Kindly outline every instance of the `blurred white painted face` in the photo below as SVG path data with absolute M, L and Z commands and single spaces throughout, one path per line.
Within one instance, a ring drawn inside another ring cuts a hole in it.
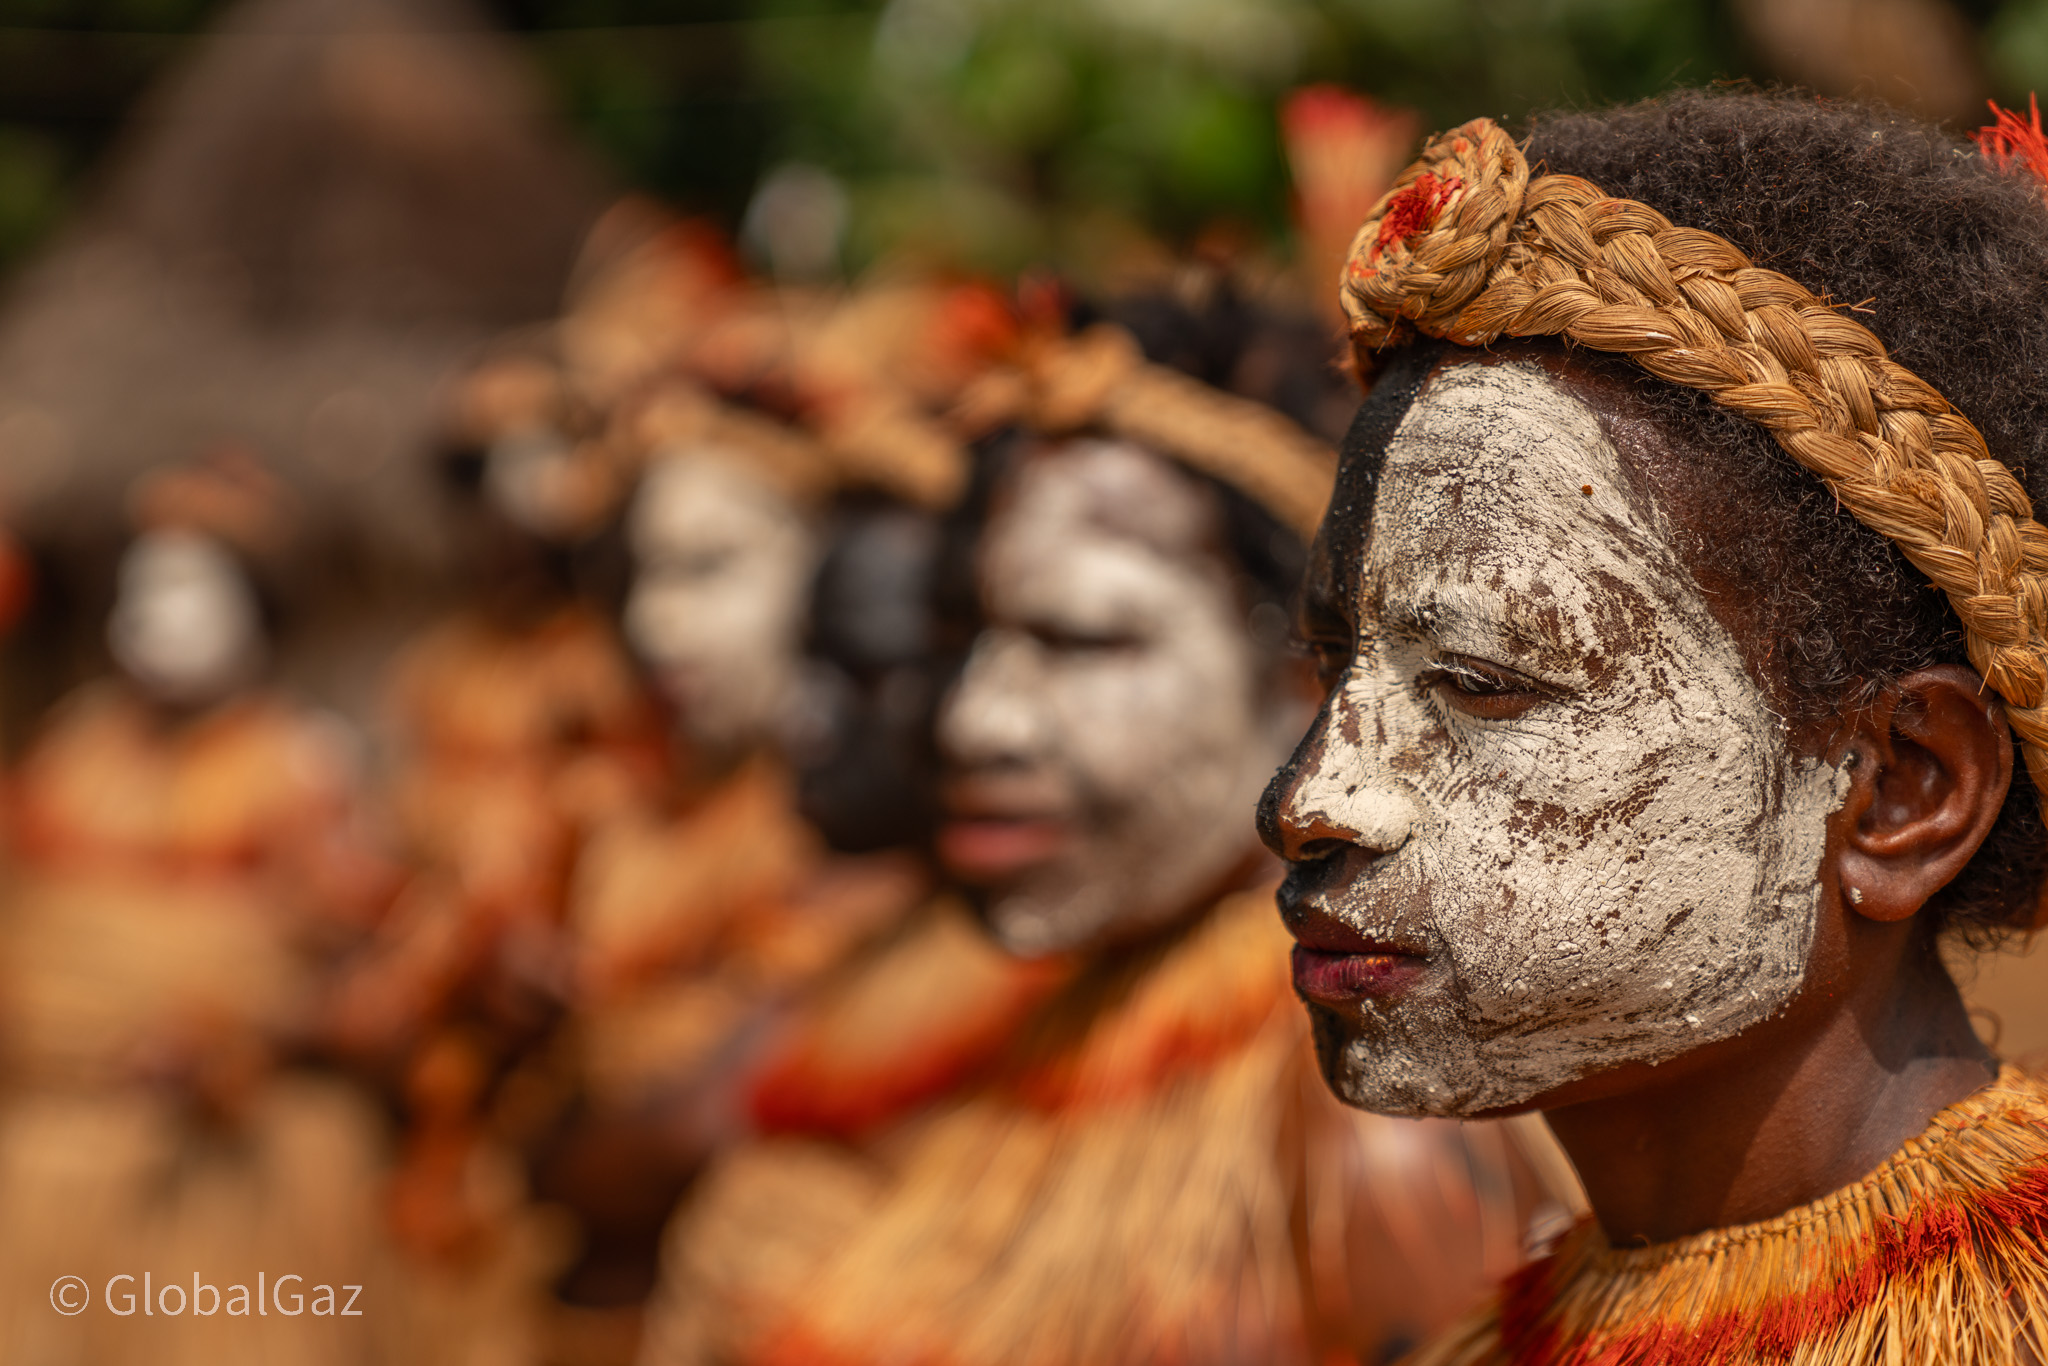
M 220 701 L 256 674 L 264 654 L 260 616 L 252 587 L 233 555 L 212 538 L 183 529 L 146 532 L 132 543 L 120 564 L 117 598 L 108 627 L 109 645 L 118 664 L 148 692 L 166 702 L 185 707 Z
M 745 471 L 733 458 L 703 452 L 659 460 L 644 478 L 630 511 L 628 532 L 635 561 L 634 581 L 626 609 L 626 633 L 665 695 L 678 710 L 686 735 L 713 752 L 734 752 L 774 737 L 796 694 L 804 613 L 818 549 L 814 530 L 798 507 L 766 481 Z
M 485 454 L 484 487 L 487 497 L 515 526 L 544 539 L 569 539 L 581 525 L 578 501 L 576 447 L 566 436 L 551 427 L 535 426 L 513 431 L 494 440 Z
M 1011 477 L 983 536 L 978 578 L 984 625 L 939 721 L 946 770 L 939 852 L 951 875 L 980 890 L 992 931 L 1014 952 L 1033 954 L 1092 948 L 1157 930 L 1194 908 L 1244 862 L 1253 845 L 1252 810 L 1269 761 L 1283 752 L 1304 712 L 1265 684 L 1264 658 L 1252 641 L 1235 570 L 1217 550 L 1217 510 L 1208 491 L 1162 457 L 1129 445 L 1083 440 L 1034 455 Z

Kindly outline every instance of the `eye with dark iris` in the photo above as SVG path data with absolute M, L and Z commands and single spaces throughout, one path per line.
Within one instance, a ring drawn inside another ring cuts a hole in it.
M 1543 694 L 1529 679 L 1497 665 L 1460 655 L 1448 655 L 1437 657 L 1419 679 L 1421 686 L 1448 708 L 1482 719 L 1506 720 L 1521 716 L 1545 698 Z

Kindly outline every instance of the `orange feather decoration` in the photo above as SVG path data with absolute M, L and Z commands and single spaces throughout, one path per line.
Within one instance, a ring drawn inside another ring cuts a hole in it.
M 2005 173 L 2028 173 L 2041 183 L 2044 199 L 2048 201 L 2048 135 L 2044 133 L 2037 96 L 2030 95 L 2030 119 L 2024 119 L 2015 111 L 2003 109 L 1994 102 L 1988 102 L 1995 121 L 1977 131 L 1974 138 L 1981 152 Z

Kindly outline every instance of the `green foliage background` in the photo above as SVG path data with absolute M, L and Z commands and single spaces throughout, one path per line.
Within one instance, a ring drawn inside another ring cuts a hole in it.
M 580 124 L 599 133 L 637 182 L 732 217 L 765 166 L 793 157 L 835 170 L 852 188 L 851 253 L 856 261 L 907 242 L 998 270 L 1064 251 L 1076 236 L 1121 219 L 1179 239 L 1219 219 L 1264 233 L 1284 226 L 1286 178 L 1275 122 L 1276 98 L 1305 81 L 1334 80 L 1420 110 L 1435 127 L 1482 112 L 1515 114 L 1537 105 L 1637 97 L 1680 83 L 1748 72 L 1732 23 L 1717 0 L 762 0 L 716 8 L 677 0 L 509 0 Z
M 1724 77 L 1760 76 L 1725 0 L 493 0 L 496 17 L 519 34 L 568 115 L 626 182 L 734 224 L 766 169 L 796 159 L 832 170 L 850 189 L 849 265 L 910 242 L 970 264 L 1005 269 L 1061 252 L 1104 224 L 1134 223 L 1177 240 L 1220 220 L 1263 235 L 1283 227 L 1286 180 L 1275 124 L 1275 97 L 1304 82 L 1331 79 L 1420 110 L 1432 128 L 1481 112 L 1514 116 L 1536 106 L 1604 102 Z M 27 252 L 75 200 L 134 98 L 221 6 L 218 0 L 0 0 L 0 263 Z M 1999 94 L 2011 102 L 2048 85 L 2048 0 L 1970 0 Z

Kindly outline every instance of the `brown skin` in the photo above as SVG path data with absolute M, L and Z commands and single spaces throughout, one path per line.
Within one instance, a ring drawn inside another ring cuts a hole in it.
M 1663 1242 L 1699 1231 L 1765 1219 L 1852 1183 L 1925 1128 L 1935 1113 L 1991 1081 L 1996 1063 L 1976 1037 L 1959 994 L 1934 951 L 1921 910 L 1969 861 L 1992 827 L 2011 782 L 2015 748 L 2002 705 L 1968 667 L 1943 665 L 1911 673 L 1865 708 L 1844 711 L 1821 733 L 1797 737 L 1800 752 L 1849 766 L 1849 793 L 1829 822 L 1815 941 L 1804 986 L 1785 1010 L 1742 1033 L 1656 1066 L 1628 1065 L 1580 1079 L 1533 1099 L 1577 1167 L 1601 1226 L 1618 1245 Z M 1260 813 L 1266 842 L 1294 868 L 1290 880 L 1361 876 L 1375 855 L 1364 844 L 1313 819 L 1294 819 L 1285 772 Z M 1341 629 L 1348 616 L 1344 565 L 1361 557 L 1370 501 L 1347 498 L 1341 473 L 1336 510 L 1319 534 L 1302 612 L 1312 642 Z M 1685 451 L 1608 384 L 1549 353 L 1539 358 L 1610 420 L 1609 435 L 1652 486 L 1683 480 Z M 1741 585 L 1702 583 L 1739 642 L 1755 638 Z M 1481 706 L 1513 706 L 1514 696 L 1494 692 Z M 1665 500 L 1674 519 L 1686 516 L 1685 499 Z

